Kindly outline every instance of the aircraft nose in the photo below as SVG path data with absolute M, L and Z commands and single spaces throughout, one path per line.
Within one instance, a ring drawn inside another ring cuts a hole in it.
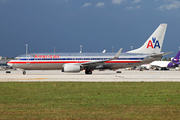
M 6 64 L 9 66 L 12 66 L 12 63 L 10 61 Z

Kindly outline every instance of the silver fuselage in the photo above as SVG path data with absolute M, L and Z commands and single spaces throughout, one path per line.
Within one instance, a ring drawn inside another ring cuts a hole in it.
M 25 69 L 38 70 L 57 69 L 63 69 L 63 65 L 66 64 L 81 64 L 83 63 L 97 61 L 106 60 L 110 59 L 114 57 L 115 53 L 35 53 L 31 54 L 27 54 L 21 55 L 15 58 L 15 59 L 8 62 L 8 65 L 14 67 L 14 68 Z M 158 59 L 160 58 L 150 58 L 148 54 L 134 54 L 126 53 L 122 53 L 120 54 L 119 59 L 103 62 L 105 63 L 97 63 L 88 67 L 91 69 L 116 69 L 123 68 L 132 67 L 143 64 L 152 62 L 153 61 Z M 83 67 L 80 69 L 84 69 Z

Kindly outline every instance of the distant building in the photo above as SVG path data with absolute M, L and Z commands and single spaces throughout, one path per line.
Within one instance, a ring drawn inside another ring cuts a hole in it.
M 0 56 L 0 69 L 8 69 L 9 67 L 7 64 L 7 62 L 11 60 L 11 59 L 6 58 L 8 57 L 4 57 Z

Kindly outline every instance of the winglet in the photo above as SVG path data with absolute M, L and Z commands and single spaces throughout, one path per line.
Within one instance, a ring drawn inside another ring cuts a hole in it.
M 105 53 L 106 51 L 106 49 L 104 49 L 102 53 Z
M 121 53 L 122 49 L 121 47 L 118 52 L 116 54 L 113 59 L 118 59 Z

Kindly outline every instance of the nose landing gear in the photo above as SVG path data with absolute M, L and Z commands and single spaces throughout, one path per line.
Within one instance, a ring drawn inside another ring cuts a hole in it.
M 23 75 L 26 75 L 26 71 L 24 69 L 23 71 Z

